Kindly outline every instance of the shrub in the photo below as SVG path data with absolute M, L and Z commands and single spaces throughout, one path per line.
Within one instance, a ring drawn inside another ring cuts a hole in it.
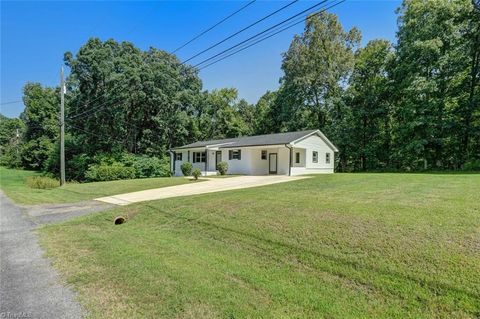
M 115 162 L 111 164 L 99 164 L 91 165 L 85 174 L 85 178 L 89 181 L 107 181 L 125 179 L 131 179 L 135 178 L 135 169 L 132 167 L 128 167 L 121 163 Z
M 201 176 L 201 172 L 200 169 L 197 168 L 193 169 L 192 174 L 192 175 L 196 181 L 197 179 L 198 181 L 199 176 Z
M 473 160 L 464 164 L 463 170 L 468 171 L 480 171 L 480 160 Z
M 168 158 L 161 159 L 156 157 L 140 156 L 135 156 L 132 167 L 135 169 L 135 174 L 136 178 L 161 177 L 170 176 L 170 166 Z
M 219 162 L 217 165 L 217 170 L 219 171 L 220 175 L 226 175 L 226 174 L 228 170 L 228 163 L 226 162 Z
M 28 177 L 26 181 L 26 183 L 30 188 L 41 189 L 49 189 L 54 188 L 59 186 L 59 181 L 55 179 L 49 177 L 43 176 L 34 176 L 32 177 Z
M 186 162 L 181 165 L 181 170 L 184 176 L 190 176 L 192 173 L 192 169 L 193 167 L 191 163 L 187 162 Z
M 65 157 L 66 163 L 65 167 L 66 178 L 69 182 L 73 180 L 82 181 L 85 179 L 85 173 L 88 169 L 89 165 L 93 164 L 97 164 L 91 156 L 83 152 L 83 141 L 76 137 L 66 133 L 65 138 Z M 60 143 L 56 143 L 42 169 L 43 171 L 54 175 L 58 180 L 60 177 Z
M 68 180 L 75 180 L 79 181 L 84 179 L 87 170 L 92 161 L 91 157 L 86 154 L 80 154 L 78 155 L 73 155 L 72 158 L 67 161 L 66 175 Z

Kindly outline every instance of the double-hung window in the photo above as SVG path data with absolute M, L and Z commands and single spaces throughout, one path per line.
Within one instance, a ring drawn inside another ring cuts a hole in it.
M 312 162 L 314 163 L 318 163 L 318 153 L 317 151 L 313 151 L 312 154 Z
M 229 150 L 229 160 L 235 160 L 233 159 L 240 160 L 241 160 L 241 150 L 239 149 L 235 150 Z
M 295 163 L 299 164 L 300 162 L 300 152 L 296 152 L 295 155 Z
M 201 163 L 205 162 L 206 153 L 204 152 L 193 152 L 193 163 Z
M 175 153 L 175 160 L 180 161 L 182 161 L 182 155 L 184 154 L 180 153 Z
M 326 153 L 325 163 L 328 164 L 330 163 L 330 153 Z
M 267 150 L 262 150 L 261 153 L 261 159 L 263 160 L 267 160 Z

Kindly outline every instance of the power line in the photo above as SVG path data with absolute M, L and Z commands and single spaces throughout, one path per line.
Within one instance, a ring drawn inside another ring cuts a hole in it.
M 261 35 L 266 33 L 271 30 L 286 23 L 299 16 L 319 6 L 328 1 L 329 0 L 323 0 L 318 3 L 294 15 L 278 23 L 273 26 L 266 29 L 258 33 L 239 43 L 227 49 L 226 49 L 219 53 L 198 63 L 192 67 L 197 67 L 204 63 L 209 61 L 231 50 L 232 50 L 249 41 L 256 38 Z
M 232 53 L 226 52 L 222 54 L 213 62 L 212 62 L 205 66 L 199 68 L 200 71 L 208 66 L 233 55 L 238 52 L 240 52 L 247 48 L 252 46 L 255 44 L 267 39 L 276 34 L 279 33 L 285 29 L 289 28 L 291 26 L 295 25 L 299 22 L 302 22 L 306 19 L 303 17 L 299 17 L 299 19 L 296 19 L 290 23 L 288 25 L 286 28 L 281 28 L 281 26 L 271 30 L 265 34 L 260 38 L 260 40 L 253 39 L 241 45 L 238 50 L 236 50 Z M 276 30 L 281 30 L 279 31 Z
M 111 102 L 115 103 L 117 101 L 115 100 L 111 101 L 107 101 L 93 108 L 72 116 L 70 116 L 66 119 L 70 120 L 78 117 L 83 115 L 87 115 L 87 114 L 99 109 L 103 108 L 109 104 Z M 124 86 L 120 86 L 114 87 L 111 93 L 113 93 L 119 89 L 123 89 L 127 88 L 127 85 L 122 85 Z M 90 101 L 84 106 L 88 106 L 90 105 L 94 102 L 99 100 L 99 99 L 103 97 L 103 95 L 101 95 L 91 101 Z
M 188 61 L 201 54 L 211 49 L 244 31 L 266 19 L 283 10 L 300 0 L 295 0 L 271 13 L 268 15 L 257 21 L 237 32 L 231 35 L 225 39 L 204 50 L 198 54 L 191 58 L 181 63 L 183 65 Z M 85 115 L 95 112 L 104 108 L 111 102 L 115 103 L 117 101 L 108 101 L 103 103 L 96 107 L 74 115 L 67 118 L 69 120 Z M 199 37 L 224 21 L 247 7 L 255 2 L 257 0 L 253 0 L 235 12 L 212 27 L 202 33 L 183 45 L 184 46 Z M 100 96 L 87 103 L 86 106 L 90 105 L 94 102 L 100 99 L 103 96 Z M 123 88 L 121 87 L 117 87 L 113 89 L 114 93 L 117 89 Z M 180 47 L 171 53 L 174 53 L 183 47 Z M 306 9 L 309 10 L 313 7 Z
M 154 10 L 152 10 L 150 11 L 144 15 L 144 19 L 151 16 L 152 15 L 157 11 Z M 134 27 L 130 29 L 127 33 L 131 33 L 135 31 L 138 27 L 138 25 L 134 25 Z M 88 102 L 86 106 L 87 106 L 101 98 L 103 96 L 99 96 L 93 100 L 89 102 Z M 81 114 L 79 114 L 72 117 L 67 117 L 67 119 L 70 119 L 79 116 L 83 115 L 83 113 Z M 115 90 L 119 88 L 119 87 L 115 88 L 113 89 Z M 98 25 L 97 28 L 95 29 L 98 29 Z M 108 84 L 107 82 L 106 84 Z
M 0 103 L 0 105 L 4 105 L 13 104 L 21 102 L 23 102 L 23 100 L 16 100 L 14 101 L 4 102 Z
M 300 0 L 295 0 L 282 7 L 262 18 L 234 33 L 224 39 L 205 49 L 196 54 L 182 62 L 182 64 L 186 64 L 185 63 L 214 48 L 228 40 L 245 31 L 263 21 L 283 10 L 287 8 L 295 3 L 299 1 Z
M 171 53 L 174 53 L 181 49 L 194 41 L 210 31 L 216 27 L 232 17 L 246 8 L 256 2 L 256 0 L 253 0 L 248 3 L 239 9 L 207 29 L 202 32 L 176 49 Z
M 300 21 L 298 21 L 294 22 L 283 28 L 278 31 L 271 33 L 256 41 L 250 44 L 246 45 L 239 49 L 208 64 L 204 66 L 199 68 L 199 70 L 202 70 L 227 58 L 240 52 L 250 47 L 266 40 L 278 34 L 299 24 L 310 18 L 319 14 L 342 3 L 346 1 L 347 0 L 342 0 L 332 4 L 325 8 L 320 11 L 308 16 L 305 18 L 302 17 Z
M 71 124 L 68 124 L 68 127 L 81 131 L 85 133 L 93 136 L 98 137 L 98 134 L 97 134 L 90 132 L 78 127 Z
M 285 30 L 294 25 L 290 25 L 290 26 L 272 34 L 268 35 L 268 33 L 280 27 L 286 23 L 291 21 L 298 17 L 315 8 L 323 4 L 329 0 L 324 0 L 298 13 L 293 16 L 286 19 L 281 22 L 276 24 L 239 43 L 217 54 L 202 61 L 194 66 L 194 68 L 214 59 L 218 58 L 217 60 L 207 65 L 200 68 L 201 69 L 205 68 L 220 61 L 229 57 L 252 46 Z M 75 115 L 68 118 L 69 119 L 73 119 L 83 115 L 87 115 L 94 112 L 99 111 L 106 107 L 111 103 L 115 103 L 121 99 L 120 99 L 105 102 L 94 108 Z M 259 41 L 258 38 L 256 42 L 255 39 L 262 35 L 266 36 Z M 239 47 L 242 47 L 233 53 L 227 54 L 231 51 Z M 93 101 L 98 100 L 101 96 L 86 104 L 91 105 Z M 113 89 L 115 91 L 122 87 L 118 87 Z M 297 24 L 306 19 L 302 17 L 302 19 Z M 248 44 L 250 41 L 255 41 L 254 43 Z M 338 4 L 344 1 L 339 2 Z

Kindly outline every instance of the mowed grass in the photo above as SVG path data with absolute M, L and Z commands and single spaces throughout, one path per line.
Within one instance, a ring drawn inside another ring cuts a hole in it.
M 68 283 L 74 286 L 92 318 L 467 318 L 479 318 L 480 311 L 480 175 L 374 174 L 335 174 L 319 176 L 304 180 L 256 188 L 165 200 L 127 206 L 40 229 L 41 243 Z M 128 214 L 133 217 L 125 225 L 113 226 L 112 217 Z
M 169 178 L 155 178 L 126 180 L 105 182 L 83 183 L 67 183 L 64 187 L 60 187 L 51 189 L 35 189 L 27 186 L 26 181 L 28 177 L 41 175 L 38 172 L 12 169 L 8 169 L 4 167 L 0 167 L 0 187 L 10 199 L 19 204 L 28 204 L 32 205 L 37 204 L 62 203 L 66 203 L 83 201 L 105 196 L 149 189 L 177 185 L 190 182 L 189 180 L 181 177 Z

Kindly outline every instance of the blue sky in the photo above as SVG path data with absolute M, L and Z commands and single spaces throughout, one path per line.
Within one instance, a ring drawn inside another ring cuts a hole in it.
M 63 61 L 63 52 L 70 51 L 74 53 L 91 37 L 98 37 L 103 40 L 112 38 L 118 41 L 129 41 L 144 50 L 151 46 L 168 51 L 173 50 L 196 35 L 247 3 L 243 1 L 87 1 L 80 2 L 73 1 L 1 1 L 1 76 L 0 99 L 2 103 L 20 100 L 22 87 L 28 80 L 50 86 L 58 85 L 60 68 Z M 254 104 L 266 90 L 276 90 L 281 73 L 281 54 L 286 51 L 294 34 L 302 33 L 302 24 L 289 30 L 201 71 L 200 76 L 206 89 L 233 87 L 239 90 L 239 96 Z M 381 38 L 395 42 L 396 18 L 395 9 L 400 5 L 400 1 L 372 1 L 348 0 L 329 11 L 337 14 L 345 29 L 355 26 L 361 30 L 364 44 L 372 39 Z M 177 53 L 180 59 L 184 60 L 203 49 L 286 4 L 282 1 L 258 1 Z M 208 57 L 316 3 L 312 1 L 302 0 L 283 11 L 212 51 L 191 62 L 201 61 L 201 57 Z M 25 106 L 21 103 L 1 104 L 1 113 L 10 117 L 18 116 Z

